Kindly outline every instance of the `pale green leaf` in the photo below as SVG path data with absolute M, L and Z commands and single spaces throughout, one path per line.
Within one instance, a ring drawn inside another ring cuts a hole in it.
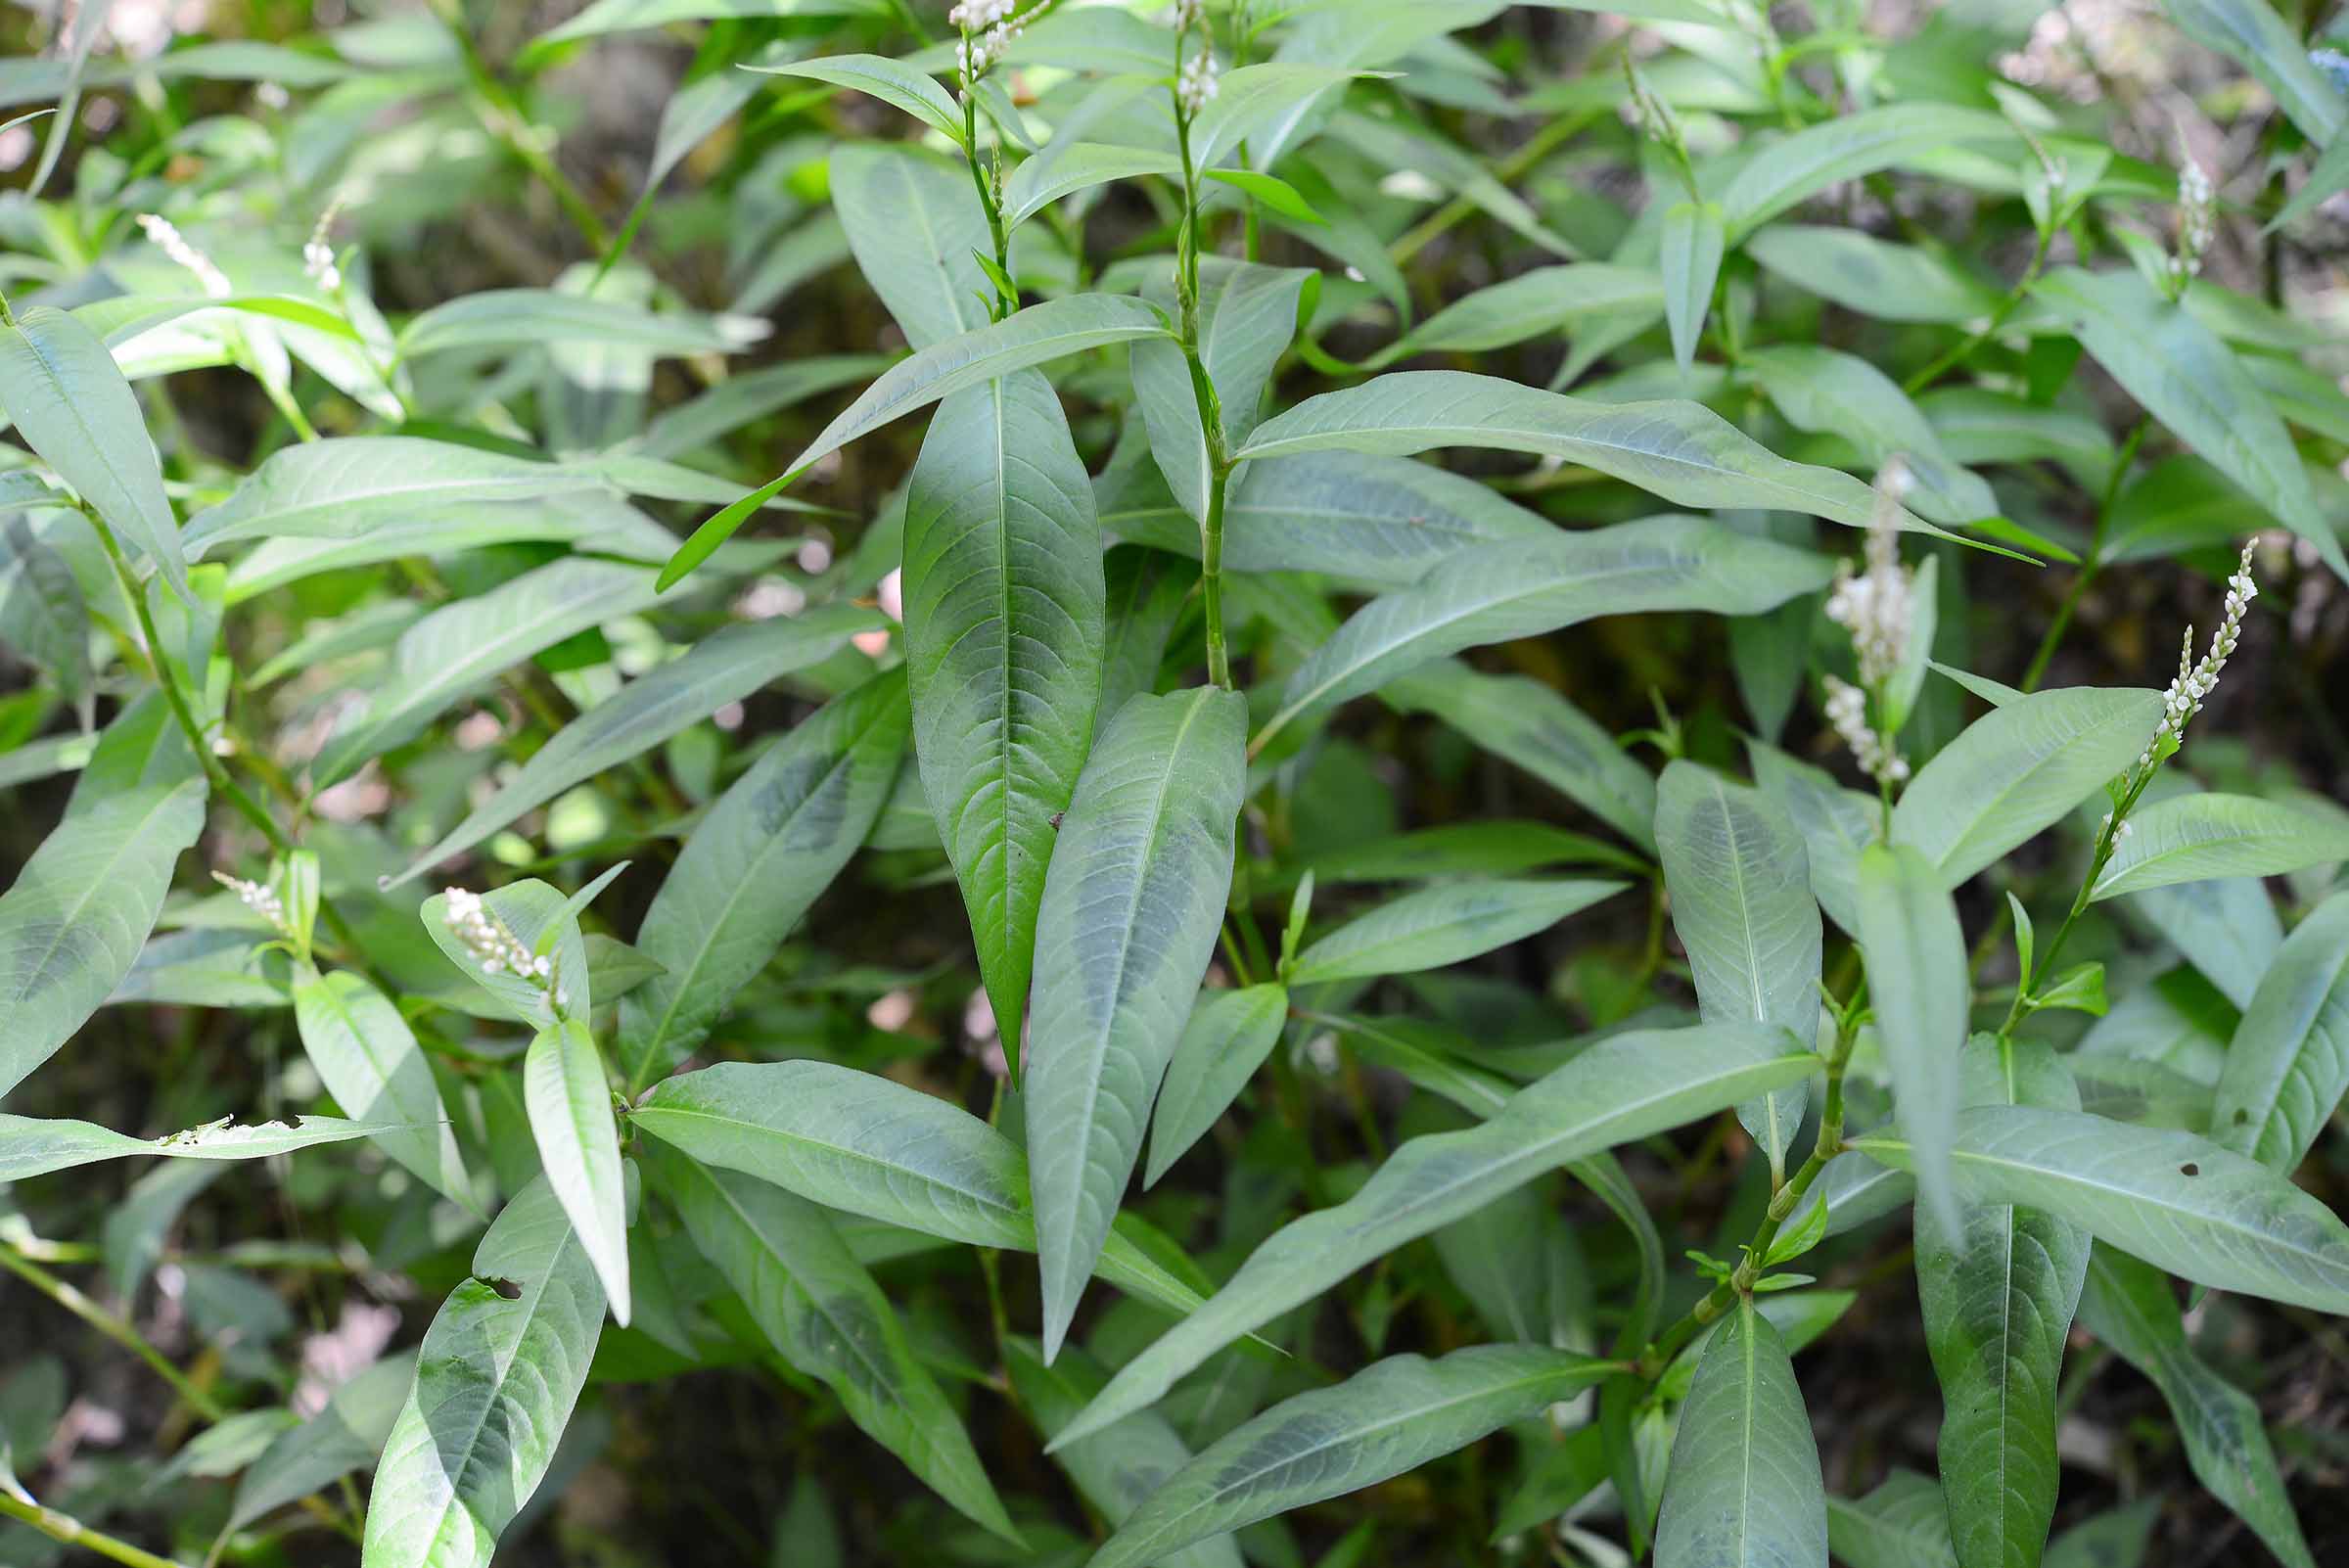
M 1236 990 L 1202 992 L 1176 1044 L 1156 1103 L 1144 1184 L 1153 1185 L 1219 1119 L 1276 1045 L 1288 1015 L 1288 996 L 1282 985 L 1266 984 Z
M 574 1016 L 540 1030 L 529 1046 L 522 1069 L 525 1103 L 542 1170 L 602 1283 L 616 1320 L 624 1328 L 630 1319 L 626 1203 L 612 1094 L 601 1055 L 586 1026 Z
M 1954 1231 L 1960 1223 L 1949 1162 L 1960 1090 L 1959 1051 L 1966 1038 L 1970 993 L 1966 947 L 1956 905 L 1932 862 L 1914 847 L 1873 845 L 1861 853 L 1857 877 L 1857 935 L 1864 954 L 1877 1033 L 1892 1077 L 1901 1128 L 1912 1145 L 1920 1193 L 1935 1222 Z
M 2349 857 L 2349 820 L 2255 797 L 2194 792 L 2176 795 L 2133 810 L 2123 835 L 2091 893 L 2094 901 L 2148 888 L 2222 878 L 2274 876 Z
M 340 1142 L 403 1130 L 393 1124 L 360 1122 L 314 1116 L 238 1127 L 229 1119 L 152 1139 L 135 1138 L 86 1122 L 0 1115 L 0 1181 L 12 1181 L 107 1160 L 136 1156 L 161 1156 L 209 1161 L 248 1160 L 280 1155 L 316 1144 Z
M 470 1208 L 475 1204 L 471 1185 L 427 1058 L 397 1007 L 359 973 L 341 969 L 324 974 L 304 963 L 294 970 L 292 1000 L 304 1053 L 335 1102 L 358 1123 L 401 1123 L 398 1131 L 376 1133 L 377 1144 L 428 1184 Z
M 1710 307 L 1722 261 L 1726 239 L 1724 213 L 1717 203 L 1679 202 L 1664 215 L 1660 256 L 1666 316 L 1675 359 L 1683 370 L 1690 366 Z
M 2293 930 L 2260 979 L 2225 1054 L 2211 1114 L 2215 1139 L 2282 1175 L 2296 1171 L 2349 1088 L 2349 893 L 2332 896 Z
M 775 65 L 751 65 L 740 68 L 760 73 L 816 80 L 861 92 L 912 115 L 936 129 L 959 146 L 967 144 L 963 115 L 952 98 L 930 76 L 898 60 L 869 54 L 844 54 Z
M 1708 1345 L 1677 1425 L 1656 1531 L 1656 1568 L 1742 1568 L 1763 1564 L 1823 1564 L 1828 1547 L 1827 1511 L 1817 1447 L 1784 1342 L 1749 1297 L 1742 1297 Z
M 1313 942 L 1295 957 L 1286 983 L 1300 987 L 1407 973 L 1453 964 L 1530 937 L 1622 890 L 1620 882 L 1474 880 L 1441 883 L 1407 893 Z

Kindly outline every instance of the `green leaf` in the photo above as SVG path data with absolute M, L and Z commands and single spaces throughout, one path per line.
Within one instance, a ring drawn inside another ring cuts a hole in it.
M 1951 1530 L 1962 1563 L 1991 1565 L 2036 1562 L 2047 1540 L 2058 1494 L 2057 1389 L 2066 1339 L 2079 1299 L 2091 1245 L 2088 1231 L 2038 1210 L 1996 1204 L 1964 1207 L 1960 1231 L 1945 1230 L 1928 1208 L 1916 1213 L 1916 1274 L 1929 1350 L 1944 1397 L 1939 1455 Z M 1966 1103 L 2018 1104 L 2077 1111 L 2080 1098 L 2065 1068 L 2048 1047 L 1981 1036 L 1968 1045 L 1964 1060 Z
M 1047 1360 L 1056 1353 L 1102 1246 L 1142 1144 L 1143 1126 L 1215 947 L 1231 884 L 1235 826 L 1245 787 L 1246 702 L 1236 693 L 1205 687 L 1164 696 L 1137 695 L 1110 721 L 1085 764 L 1051 855 L 1036 928 L 1036 986 L 1023 1096 L 1043 1293 L 1043 1341 Z
M 1636 846 L 1653 849 L 1656 785 L 1646 769 L 1626 755 L 1609 732 L 1550 687 L 1528 676 L 1482 674 L 1457 661 L 1446 660 L 1424 667 L 1383 688 L 1384 699 L 1402 712 L 1426 714 L 1442 720 L 1484 750 L 1522 768 L 1607 823 Z
M 1251 169 L 1209 169 L 1204 171 L 1205 178 L 1235 188 L 1272 211 L 1296 222 L 1325 227 L 1327 220 L 1291 185 L 1276 176 Z
M 2148 690 L 2077 687 L 2039 692 L 1977 719 L 1915 773 L 1893 813 L 1893 841 L 1913 847 L 1937 867 L 1946 886 L 1955 888 L 2051 825 L 2132 764 L 2149 741 L 2161 715 L 2161 695 Z
M 2044 1210 L 2156 1267 L 2201 1284 L 2337 1314 L 2349 1311 L 2349 1229 L 2327 1207 L 2268 1168 L 2191 1132 L 2136 1126 L 2083 1113 L 1995 1105 L 1970 1109 L 1958 1116 L 1952 1170 L 1965 1201 L 2017 1204 Z M 1898 1136 L 1874 1132 L 1854 1140 L 1855 1147 L 1885 1163 L 1913 1170 L 1912 1152 Z
M 1773 217 L 1834 184 L 1963 146 L 2002 152 L 2018 149 L 2019 136 L 2000 115 L 1987 111 L 1927 102 L 1899 104 L 1844 115 L 1786 136 L 1747 160 L 1720 197 L 1731 241 L 1738 241 Z
M 1877 1032 L 1893 1082 L 1901 1128 L 1914 1148 L 1914 1165 L 1923 1201 L 1933 1220 L 1951 1231 L 1961 1224 L 1949 1163 L 1960 1089 L 1959 1051 L 1966 1038 L 1970 993 L 1966 947 L 1955 903 L 1932 862 L 1914 847 L 1874 845 L 1861 854 L 1857 879 L 1857 935 L 1863 950 Z
M 1113 546 L 1102 562 L 1107 595 L 1099 711 L 1114 715 L 1129 697 L 1156 689 L 1168 643 L 1199 580 L 1201 573 L 1191 561 L 1141 545 Z
M 568 557 L 543 566 L 479 595 L 449 603 L 430 613 L 400 636 L 390 669 L 370 693 L 364 710 L 337 729 L 310 766 L 313 786 L 322 789 L 347 776 L 369 760 L 417 738 L 441 714 L 488 684 L 499 672 L 578 632 L 644 610 L 660 597 L 651 572 L 642 566 Z
M 852 142 L 837 148 L 830 161 L 830 191 L 857 266 L 915 350 L 924 349 L 989 324 L 990 288 L 975 255 L 992 251 L 992 238 L 966 165 L 902 146 Z
M 1650 321 L 1665 308 L 1664 285 L 1652 269 L 1596 262 L 1574 262 L 1535 268 L 1455 300 L 1365 362 L 1373 369 L 1421 354 L 1443 352 L 1482 352 L 1574 329 L 1585 322 L 1600 323 L 1644 315 Z
M 624 1328 L 630 1317 L 626 1203 L 612 1097 L 602 1058 L 586 1026 L 572 1016 L 539 1031 L 528 1048 L 522 1071 L 525 1102 L 542 1170 L 602 1283 L 616 1320 Z
M 852 53 L 774 65 L 747 65 L 741 69 L 764 74 L 810 79 L 855 90 L 908 114 L 934 127 L 958 146 L 967 146 L 963 115 L 953 100 L 933 78 L 894 59 L 868 54 Z
M 386 886 L 396 886 L 470 850 L 558 795 L 659 745 L 731 702 L 742 700 L 792 672 L 830 658 L 857 631 L 888 623 L 878 613 L 843 605 L 810 609 L 798 616 L 724 627 L 695 644 L 685 655 L 656 668 L 568 724 L 535 753 L 509 781 Z
M 2090 1261 L 2081 1312 L 2083 1322 L 2098 1338 L 2156 1385 L 2170 1408 L 2195 1477 L 2258 1535 L 2280 1560 L 2292 1568 L 2314 1568 L 2314 1562 L 2296 1520 L 2256 1404 L 2203 1360 L 2190 1347 L 2172 1286 L 2155 1268 L 2100 1243 Z
M 1037 911 L 1060 814 L 1067 810 L 1093 737 L 1103 657 L 1105 588 L 1093 493 L 1055 391 L 1039 372 L 1028 371 L 957 393 L 940 406 L 908 484 L 901 585 L 915 751 L 926 794 L 963 892 L 984 980 L 1004 1039 L 1018 1042 L 1028 998 Z
M 648 1150 L 650 1171 L 682 1219 L 696 1246 L 741 1297 L 752 1318 L 792 1367 L 832 1387 L 854 1423 L 888 1449 L 958 1510 L 1008 1542 L 1021 1543 L 953 1407 L 918 1357 L 897 1311 L 841 1238 L 824 1209 L 780 1187 L 732 1172 L 711 1170 L 672 1150 L 655 1146 Z
M 674 1065 L 700 1044 L 739 990 L 765 968 L 789 932 L 860 846 L 887 799 L 902 762 L 908 728 L 903 680 L 891 671 L 836 699 L 771 748 L 713 806 L 688 839 L 644 916 L 633 945 L 665 970 L 622 997 L 615 1050 L 629 1095 Z
M 1860 855 L 1875 839 L 1883 814 L 1876 799 L 1840 785 L 1828 772 L 1757 741 L 1747 743 L 1758 787 L 1784 809 L 1805 840 L 1813 891 L 1825 914 L 1849 934 L 1857 929 L 1857 875 Z
M 1490 819 L 1412 831 L 1315 855 L 1304 868 L 1324 882 L 1336 884 L 1405 881 L 1468 875 L 1505 875 L 1561 865 L 1587 865 L 1636 873 L 1648 871 L 1647 862 L 1604 841 L 1529 820 Z
M 1145 1410 L 1053 1454 L 1082 1495 L 1114 1526 L 1122 1525 L 1193 1457 L 1167 1418 Z M 1039 1345 L 1014 1337 L 1003 1344 L 1004 1360 L 1020 1403 L 1046 1439 L 1056 1434 L 1100 1389 L 1107 1375 L 1093 1360 L 1076 1347 L 1066 1347 L 1049 1366 L 1042 1360 Z M 1241 1568 L 1240 1548 L 1229 1535 L 1210 1536 L 1157 1559 L 1166 1568 Z
M 1961 325 L 1987 318 L 1999 305 L 1998 294 L 1933 251 L 1887 242 L 1856 229 L 1776 222 L 1750 236 L 1740 249 L 1775 277 L 1869 318 Z
M 631 1122 L 703 1162 L 759 1176 L 819 1204 L 948 1240 L 1000 1250 L 1035 1251 L 1036 1231 L 1028 1202 L 1029 1163 L 1016 1144 L 959 1107 L 892 1081 L 825 1063 L 797 1061 L 765 1064 L 722 1064 L 665 1080 L 631 1113 Z M 1113 1231 L 1097 1268 L 1103 1278 L 1182 1314 L 1198 1306 L 1200 1299 L 1120 1231 Z
M 1361 1490 L 1462 1448 L 1598 1383 L 1612 1364 L 1569 1352 L 1526 1345 L 1490 1345 L 1463 1350 L 1431 1361 L 1416 1355 L 1390 1357 L 1335 1386 L 1292 1397 L 1227 1434 L 1166 1481 L 1092 1559 L 1090 1568 L 1144 1568 L 1191 1543 L 1323 1499 Z
M 2267 509 L 2277 521 L 2311 543 L 2335 574 L 2349 578 L 2349 562 L 2318 506 L 2304 468 L 2281 418 L 2231 349 L 2186 310 L 2161 297 L 2133 268 L 2095 274 L 2068 266 L 2053 270 L 2033 285 L 2033 295 L 2057 313 L 2100 365 L 2155 418 Z
M 1156 1402 L 1174 1383 L 1234 1338 L 1317 1295 L 1353 1271 L 1548 1171 L 1804 1079 L 1819 1060 L 1777 1029 L 1704 1026 L 1679 1031 L 1634 1031 L 1606 1038 L 1516 1095 L 1488 1122 L 1470 1130 L 1416 1138 L 1405 1142 L 1351 1200 L 1289 1223 L 1263 1244 L 1222 1290 L 1127 1364 L 1070 1432 L 1078 1437 Z
M 477 1202 L 428 1061 L 408 1025 L 392 1002 L 358 973 L 340 969 L 324 975 L 306 963 L 295 968 L 291 996 L 304 1053 L 335 1102 L 357 1122 L 401 1124 L 400 1130 L 376 1134 L 377 1145 L 430 1185 L 471 1209 Z
M 1199 357 L 1217 393 L 1227 451 L 1243 443 L 1256 428 L 1258 411 L 1274 367 L 1295 333 L 1302 291 L 1313 274 L 1304 269 L 1268 267 L 1218 257 L 1202 258 L 1199 282 Z M 1209 446 L 1200 416 L 1187 354 L 1172 340 L 1137 343 L 1131 351 L 1133 380 L 1154 461 L 1179 505 L 1196 521 L 1205 519 L 1213 477 Z M 1179 310 L 1171 268 L 1163 268 L 1145 286 L 1144 299 L 1174 317 Z
M 211 1161 L 258 1159 L 287 1153 L 308 1146 L 381 1135 L 403 1130 L 393 1124 L 358 1122 L 311 1115 L 242 1127 L 225 1120 L 152 1139 L 135 1138 L 87 1122 L 0 1115 L 0 1181 L 13 1181 L 101 1161 L 135 1156 L 161 1156 Z
M 281 1435 L 247 1468 L 237 1487 L 225 1530 L 233 1532 L 277 1509 L 326 1488 L 343 1476 L 377 1461 L 415 1375 L 416 1357 L 411 1351 L 373 1363 L 332 1391 L 323 1409 Z
M 583 1385 L 603 1318 L 604 1299 L 593 1268 L 548 1184 L 541 1178 L 520 1192 L 491 1224 L 473 1257 L 472 1273 L 452 1290 L 424 1336 L 413 1385 L 385 1445 L 366 1513 L 364 1568 L 486 1568 L 501 1534 L 543 1480 Z
M 161 911 L 179 854 L 196 842 L 204 826 L 207 788 L 181 741 L 173 750 L 185 763 L 165 769 L 162 783 L 106 779 L 95 759 L 63 821 L 40 843 L 0 900 L 0 1096 L 4 1096 L 73 1036 L 129 972 Z
M 1894 380 L 1864 358 L 1816 345 L 1784 344 L 1752 348 L 1739 361 L 1740 370 L 1754 379 L 1788 422 L 1801 430 L 1837 436 L 1850 442 L 1869 466 L 1880 470 L 1900 456 L 1916 484 L 1911 502 L 1926 515 L 1939 522 L 1965 523 L 1997 514 L 2000 504 L 1986 484 L 1952 461 L 1932 426 Z
M 1668 515 L 1588 531 L 1461 551 L 1411 588 L 1384 595 L 1358 612 L 1291 674 L 1279 712 L 1260 731 L 1257 747 L 1293 720 L 1365 693 L 1462 649 L 1537 635 L 1600 616 L 1669 610 L 1749 615 L 1823 585 L 1831 572 L 1825 559 L 1689 517 Z
M 2305 137 L 2321 147 L 2331 142 L 2342 127 L 2345 112 L 2341 95 L 2313 63 L 2297 32 L 2263 0 L 2162 0 L 2162 8 L 2187 35 L 2203 46 L 2229 56 L 2259 79 Z
M 405 360 L 447 350 L 481 352 L 536 349 L 550 344 L 593 344 L 633 348 L 659 355 L 731 354 L 742 351 L 769 335 L 769 324 L 757 318 L 681 312 L 655 312 L 609 296 L 593 297 L 552 289 L 511 288 L 466 294 L 426 310 L 409 321 L 397 339 L 398 355 Z
M 2349 820 L 2253 797 L 2197 792 L 2177 795 L 2134 810 L 2126 824 L 2126 831 L 2091 893 L 2094 901 L 2147 888 L 2229 877 L 2264 877 L 2349 858 Z
M 50 306 L 37 305 L 19 312 L 13 326 L 0 326 L 0 402 L 23 438 L 115 533 L 149 556 L 181 601 L 190 593 L 177 523 L 164 490 L 161 467 L 135 395 L 102 341 L 79 321 Z
M 1853 1501 L 1831 1496 L 1826 1499 L 1829 1548 L 1835 1558 L 1855 1568 L 1958 1568 L 1941 1485 L 1911 1470 L 1896 1469 L 1874 1491 Z
M 1191 124 L 1192 159 L 1198 168 L 1210 170 L 1247 142 L 1255 161 L 1270 167 L 1288 136 L 1324 94 L 1355 77 L 1356 71 L 1327 66 L 1275 61 L 1223 71 L 1216 98 Z
M 1660 257 L 1667 321 L 1675 359 L 1684 371 L 1692 362 L 1719 275 L 1726 239 L 1724 214 L 1718 203 L 1681 202 L 1669 208 L 1664 215 Z
M 488 970 L 448 922 L 446 892 L 427 898 L 417 910 L 429 938 L 485 999 L 486 1016 L 510 1019 L 542 1030 L 569 1012 L 584 1017 L 591 1000 L 584 990 L 589 972 L 584 942 L 564 894 L 542 880 L 525 879 L 483 894 L 485 911 L 527 950 L 551 958 L 551 974 L 528 979 L 502 966 L 497 970 Z
M 592 473 L 451 442 L 412 437 L 344 437 L 293 445 L 272 453 L 221 502 L 194 515 L 184 537 L 190 554 L 198 556 L 226 543 L 261 538 L 357 538 L 381 527 L 414 519 L 421 512 L 472 503 L 537 500 L 557 492 L 609 490 Z
M 1312 397 L 1261 426 L 1234 457 L 1261 458 L 1333 449 L 1405 456 L 1437 447 L 1463 446 L 1526 452 L 1580 465 L 1638 486 L 1677 504 L 1700 508 L 1770 508 L 1803 512 L 1859 528 L 1867 527 L 1875 505 L 1871 489 L 1849 475 L 1780 459 L 1698 403 L 1680 401 L 1600 403 L 1464 372 L 1426 371 L 1392 373 L 1359 387 Z M 1903 512 L 1904 526 L 1930 532 L 1940 531 Z
M 1011 230 L 1050 205 L 1076 193 L 1109 183 L 1150 175 L 1178 181 L 1182 162 L 1174 154 L 1154 148 L 1077 142 L 1048 148 L 1045 153 L 1022 161 L 1006 182 L 1003 205 L 1005 229 Z
M 2211 1113 L 2215 1139 L 2283 1176 L 2296 1171 L 2349 1088 L 2349 893 L 2329 898 L 2295 928 L 2261 977 L 2225 1054 Z
M 1281 985 L 1266 984 L 1235 990 L 1203 992 L 1194 1005 L 1174 1053 L 1155 1105 L 1145 1185 L 1153 1185 L 1222 1116 L 1277 1043 L 1288 1014 L 1288 993 Z
M 662 586 L 672 585 L 702 563 L 750 517 L 816 462 L 874 430 L 967 388 L 1093 348 L 1169 335 L 1163 316 L 1145 301 L 1122 296 L 1084 294 L 1044 301 L 1002 320 L 927 346 L 884 373 L 774 480 L 703 522 L 663 571 Z
M 1761 1563 L 1823 1563 L 1828 1547 L 1827 1510 L 1817 1447 L 1784 1342 L 1749 1297 L 1741 1297 L 1731 1316 L 1713 1334 L 1679 1418 L 1657 1524 L 1655 1558 L 1659 1568 L 1734 1568 Z
M 1708 768 L 1680 760 L 1667 766 L 1658 787 L 1655 830 L 1676 932 L 1689 959 L 1702 1018 L 1708 1023 L 1749 1022 L 1783 1027 L 1799 1041 L 1818 1035 L 1823 932 L 1802 837 L 1786 813 L 1760 791 L 1727 783 Z M 1783 1173 L 1808 1101 L 1809 1084 L 1801 1084 L 1737 1107 L 1740 1122 L 1761 1146 L 1774 1173 Z
M 1610 882 L 1478 880 L 1443 883 L 1409 892 L 1317 940 L 1297 956 L 1286 980 L 1291 987 L 1301 987 L 1416 972 L 1457 963 L 1534 935 L 1623 890 L 1623 884 Z

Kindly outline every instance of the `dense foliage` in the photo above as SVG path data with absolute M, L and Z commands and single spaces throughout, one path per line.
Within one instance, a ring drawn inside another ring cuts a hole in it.
M 2329 202 L 2349 181 L 2349 61 L 2264 0 L 2094 6 L 1318 0 L 599 0 L 558 18 L 519 5 L 81 4 L 26 18 L 0 90 L 0 774 L 13 873 L 0 902 L 0 1559 L 465 1567 L 508 1561 L 1325 1565 L 1528 1561 L 1890 1568 L 2342 1560 L 2349 1148 L 2329 1128 L 2349 1083 L 2349 812 L 2312 787 L 2349 761 L 2326 687 L 2343 634 L 2349 424 Z

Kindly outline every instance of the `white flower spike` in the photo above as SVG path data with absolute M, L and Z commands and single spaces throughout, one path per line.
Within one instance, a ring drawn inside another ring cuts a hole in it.
M 148 238 L 165 256 L 193 274 L 208 299 L 228 299 L 234 292 L 229 280 L 209 257 L 192 245 L 170 221 L 158 214 L 141 214 L 136 221 Z
M 2150 765 L 2158 755 L 2166 757 L 2182 741 L 2184 729 L 2216 686 L 2219 675 L 2237 645 L 2241 622 L 2249 603 L 2258 593 L 2249 571 L 2255 542 L 2245 541 L 2236 572 L 2229 580 L 2222 623 L 2199 665 L 2191 662 L 2192 627 L 2188 627 L 2182 641 L 2180 671 L 2164 695 L 2164 714 L 2160 724 L 2139 762 L 2141 767 Z

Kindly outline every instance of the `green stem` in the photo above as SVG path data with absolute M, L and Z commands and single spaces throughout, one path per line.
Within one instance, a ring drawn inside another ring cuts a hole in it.
M 1009 278 L 1008 234 L 992 183 L 982 168 L 978 143 L 976 82 L 967 83 L 961 95 L 964 117 L 964 138 L 967 162 L 989 224 L 997 273 L 1004 278 Z M 991 318 L 1000 321 L 1017 310 L 1017 298 L 1006 298 L 1001 283 L 995 283 L 997 300 Z M 964 35 L 966 44 L 970 41 L 967 31 Z
M 2115 850 L 2128 816 L 2159 769 L 2159 761 L 2138 770 L 2118 807 L 2100 828 L 2089 869 L 2068 911 L 2050 940 L 2035 954 L 2033 965 L 2035 981 L 2042 981 L 2053 972 L 2053 963 L 2080 917 L 2093 900 L 2093 892 Z M 2020 985 L 1997 1033 L 2002 1040 L 2008 1038 L 2028 1008 L 2030 993 L 2038 989 L 2036 984 L 2028 990 Z
M 69 1515 L 0 1491 L 0 1516 L 13 1518 L 66 1545 L 81 1547 L 131 1568 L 183 1568 L 173 1560 L 159 1556 L 110 1535 L 91 1529 Z
M 1551 120 L 1516 152 L 1494 166 L 1495 177 L 1504 185 L 1528 172 L 1537 163 L 1580 133 L 1598 117 L 1597 111 L 1589 111 Z M 1399 265 L 1408 261 L 1431 243 L 1477 211 L 1476 203 L 1464 197 L 1454 199 L 1390 246 L 1389 257 Z
M 2142 415 L 2120 450 L 2101 495 L 2091 544 L 2021 681 L 2020 690 L 2027 694 L 2035 691 L 2071 622 L 2082 597 L 2102 567 L 2105 541 L 2118 493 L 2148 429 L 2149 419 Z
M 223 1420 L 229 1412 L 211 1394 L 194 1382 L 125 1320 L 105 1309 L 70 1284 L 54 1276 L 7 1242 L 0 1242 L 0 1265 L 21 1277 L 45 1296 L 146 1362 L 195 1410 L 208 1422 Z
M 1211 683 L 1224 689 L 1233 689 L 1222 603 L 1221 578 L 1222 542 L 1229 478 L 1233 465 L 1228 455 L 1217 391 L 1199 351 L 1199 230 L 1198 176 L 1189 143 L 1190 119 L 1180 96 L 1185 32 L 1176 35 L 1174 106 L 1183 179 L 1184 210 L 1178 257 L 1179 332 L 1207 451 L 1209 468 L 1205 517 L 1202 521 L 1202 595 L 1206 650 Z
M 2033 254 L 2023 274 L 1981 328 L 1910 378 L 1904 385 L 1904 391 L 1913 397 L 1990 340 L 2019 306 L 2045 264 L 2055 229 L 2051 224 L 2040 233 Z

